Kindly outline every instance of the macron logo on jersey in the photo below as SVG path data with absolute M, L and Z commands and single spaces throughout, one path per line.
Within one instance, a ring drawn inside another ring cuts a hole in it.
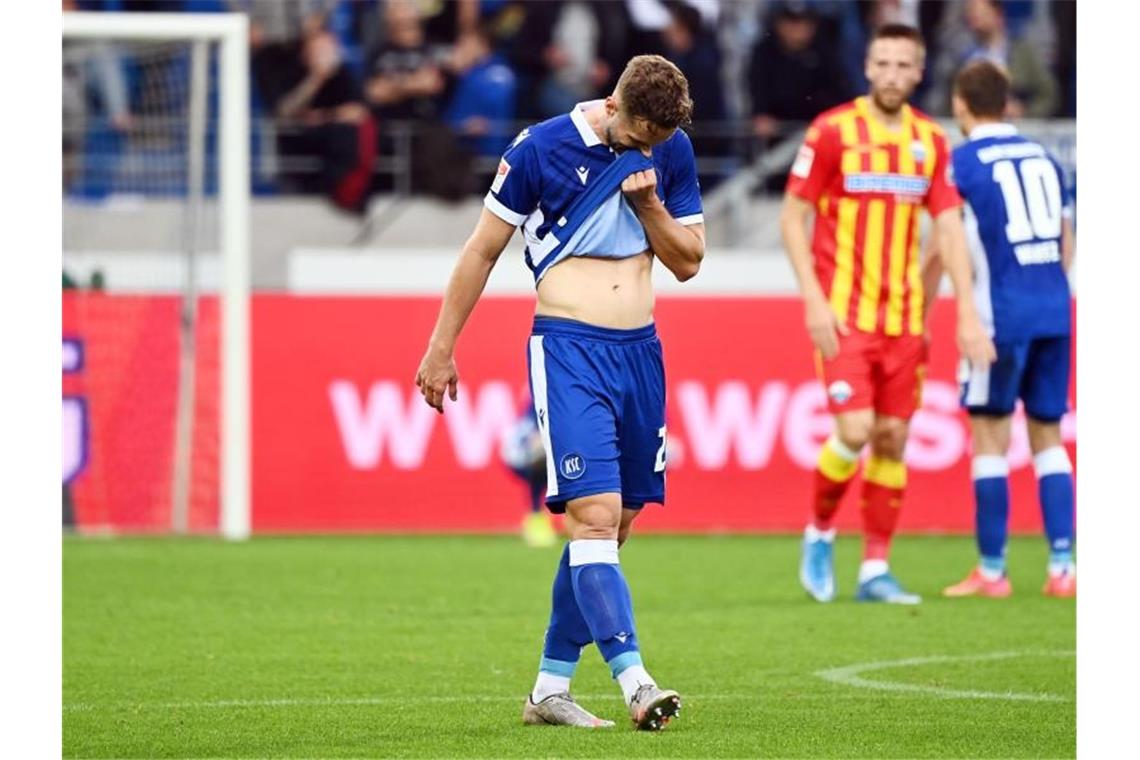
M 588 168 L 584 166 L 579 166 L 576 170 L 577 175 L 584 186 L 587 182 L 589 172 Z

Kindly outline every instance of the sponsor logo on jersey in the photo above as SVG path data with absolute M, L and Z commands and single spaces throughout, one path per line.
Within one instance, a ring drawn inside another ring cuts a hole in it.
M 927 156 L 925 147 L 920 140 L 914 140 L 911 144 L 910 149 L 916 162 L 923 162 L 926 160 Z
M 815 154 L 814 149 L 805 143 L 800 147 L 795 160 L 791 169 L 791 174 L 796 177 L 805 178 L 809 176 L 814 160 Z
M 828 395 L 836 404 L 845 404 L 853 396 L 853 387 L 846 381 L 842 380 L 838 380 L 831 383 L 827 388 Z
M 575 170 L 578 177 L 584 186 L 587 182 L 588 175 L 589 173 L 589 168 L 581 166 Z
M 930 182 L 926 177 L 897 174 L 858 173 L 846 175 L 844 179 L 844 190 L 849 193 L 880 193 L 910 196 L 924 196 L 928 190 Z
M 491 191 L 496 194 L 499 193 L 512 167 L 505 159 L 501 159 L 499 165 L 496 175 L 491 186 Z
M 559 468 L 564 479 L 571 480 L 576 480 L 584 475 L 586 467 L 584 459 L 581 455 L 574 453 L 568 453 L 561 458 Z

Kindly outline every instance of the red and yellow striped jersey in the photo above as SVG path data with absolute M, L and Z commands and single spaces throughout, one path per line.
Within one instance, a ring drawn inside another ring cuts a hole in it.
M 817 213 L 812 245 L 817 275 L 838 317 L 860 331 L 890 335 L 922 334 L 923 293 L 919 256 L 919 209 L 924 206 L 932 216 L 962 204 L 949 173 L 949 148 L 946 134 L 931 118 L 905 104 L 900 128 L 892 129 L 871 114 L 866 96 L 820 114 L 811 125 L 789 176 L 788 191 L 816 205 Z

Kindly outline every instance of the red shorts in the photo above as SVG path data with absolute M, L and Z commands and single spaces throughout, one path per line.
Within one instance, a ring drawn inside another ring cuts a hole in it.
M 919 406 L 927 359 L 927 346 L 924 336 L 907 335 L 893 336 L 852 330 L 848 336 L 839 335 L 839 353 L 830 360 L 823 360 L 821 354 L 816 353 L 818 371 L 827 393 L 829 411 L 834 414 L 870 408 L 880 415 L 909 419 Z

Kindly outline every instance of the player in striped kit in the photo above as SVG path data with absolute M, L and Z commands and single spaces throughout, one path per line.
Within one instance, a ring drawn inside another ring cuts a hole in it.
M 781 216 L 782 235 L 805 301 L 806 325 L 817 350 L 818 367 L 835 421 L 834 433 L 822 447 L 814 482 L 812 519 L 805 531 L 800 581 L 812 597 L 825 603 L 835 596 L 833 560 L 834 515 L 859 466 L 860 453 L 869 445 L 870 453 L 864 467 L 861 500 L 865 542 L 857 595 L 860 600 L 913 604 L 921 598 L 906 592 L 888 569 L 889 544 L 896 527 L 907 478 L 903 455 L 910 419 L 919 403 L 926 358 L 925 313 L 919 240 L 920 213 L 924 208 L 933 218 L 944 261 L 958 297 L 958 342 L 963 355 L 979 367 L 992 360 L 994 349 L 979 320 L 970 285 L 970 271 L 961 219 L 961 200 L 949 175 L 948 139 L 935 122 L 906 103 L 921 78 L 925 51 L 920 33 L 911 27 L 891 23 L 877 29 L 869 45 L 865 63 L 871 93 L 822 114 L 812 123 L 791 171 Z M 814 236 L 809 240 L 806 221 L 815 213 Z
M 956 77 L 953 100 L 955 118 L 968 140 L 953 151 L 953 167 L 966 204 L 966 231 L 976 268 L 975 291 L 984 322 L 996 342 L 997 360 L 992 367 L 963 367 L 962 403 L 970 415 L 973 450 L 972 470 L 979 563 L 964 580 L 943 590 L 946 596 L 1006 597 L 1013 591 L 1004 568 L 1009 509 L 1008 452 L 1014 406 L 1019 397 L 1024 403 L 1042 515 L 1050 550 L 1044 594 L 1068 598 L 1077 594 L 1073 555 L 1074 493 L 1071 462 L 1061 439 L 1060 420 L 1067 408 L 1071 350 L 1071 296 L 1066 271 L 1073 256 L 1072 205 L 1060 167 L 1041 145 L 1019 135 L 1015 126 L 1002 121 L 1011 87 L 1005 72 L 987 60 L 965 66 Z

